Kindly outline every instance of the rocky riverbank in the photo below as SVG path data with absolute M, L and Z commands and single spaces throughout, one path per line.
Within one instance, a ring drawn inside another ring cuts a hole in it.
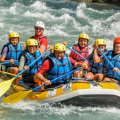
M 105 3 L 116 4 L 120 4 L 120 0 L 71 0 L 74 1 L 81 2 L 92 3 L 92 2 Z

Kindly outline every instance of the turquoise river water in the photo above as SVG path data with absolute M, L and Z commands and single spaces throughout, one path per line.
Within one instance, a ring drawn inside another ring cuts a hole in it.
M 17 31 L 20 35 L 20 42 L 23 46 L 25 40 L 34 34 L 34 25 L 36 21 L 40 20 L 44 21 L 46 27 L 45 31 L 45 35 L 49 38 L 49 44 L 52 45 L 57 42 L 66 41 L 71 47 L 77 40 L 78 36 L 81 32 L 85 32 L 90 35 L 90 41 L 89 46 L 92 47 L 93 41 L 97 38 L 103 38 L 107 40 L 107 47 L 112 50 L 112 42 L 115 37 L 120 35 L 120 7 L 113 5 L 103 5 L 91 4 L 87 5 L 84 3 L 72 2 L 69 0 L 0 0 L 0 51 L 4 43 L 6 43 L 8 39 L 8 35 L 10 31 Z M 5 105 L 0 101 L 0 120 L 56 120 L 112 120 L 120 120 L 120 110 L 116 108 L 112 108 L 110 107 L 106 108 L 98 107 L 84 107 L 86 108 L 72 106 L 68 106 L 54 107 L 48 104 L 42 104 L 37 101 L 22 101 L 18 103 L 13 105 Z

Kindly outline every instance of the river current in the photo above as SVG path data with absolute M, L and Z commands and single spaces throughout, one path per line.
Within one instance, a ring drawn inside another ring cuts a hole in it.
M 34 35 L 34 25 L 36 21 L 40 20 L 45 23 L 45 34 L 48 38 L 50 46 L 57 42 L 66 41 L 70 46 L 74 46 L 72 45 L 77 42 L 78 36 L 80 33 L 85 32 L 90 36 L 90 40 L 89 45 L 91 47 L 95 39 L 102 38 L 106 39 L 108 48 L 112 50 L 112 43 L 114 38 L 120 35 L 120 7 L 113 5 L 104 4 L 100 5 L 96 4 L 89 4 L 87 5 L 84 3 L 75 2 L 68 0 L 14 0 L 0 0 L 0 51 L 3 45 L 8 41 L 8 36 L 9 32 L 14 31 L 18 32 L 20 35 L 20 42 L 23 46 L 25 42 L 30 36 Z M 84 107 L 86 108 L 72 106 L 68 106 L 54 107 L 48 104 L 42 104 L 37 101 L 22 101 L 18 103 L 13 105 L 5 105 L 0 101 L 0 120 L 58 120 L 120 120 L 120 110 L 116 108 L 112 108 L 110 107 L 106 108 L 98 107 Z

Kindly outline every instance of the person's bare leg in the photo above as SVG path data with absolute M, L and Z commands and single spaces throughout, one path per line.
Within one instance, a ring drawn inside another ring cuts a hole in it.
M 94 79 L 97 81 L 102 81 L 104 77 L 104 75 L 102 74 L 95 74 Z
M 89 79 L 94 80 L 94 76 L 92 72 L 88 72 L 85 78 Z
M 11 67 L 10 72 L 10 73 L 17 74 L 18 74 L 18 68 L 16 67 Z
M 117 81 L 116 80 L 111 78 L 105 77 L 103 81 L 109 81 L 117 83 L 119 82 Z

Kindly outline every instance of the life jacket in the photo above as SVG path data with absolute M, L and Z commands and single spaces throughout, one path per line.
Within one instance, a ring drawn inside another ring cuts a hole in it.
M 48 57 L 51 61 L 53 66 L 49 72 L 46 74 L 48 75 L 46 75 L 49 80 L 52 80 L 60 76 L 65 74 L 66 73 L 71 71 L 72 69 L 72 65 L 70 60 L 67 54 L 66 53 L 61 61 L 55 58 L 54 54 L 50 54 Z M 53 82 L 52 84 L 59 84 L 57 85 L 64 83 L 69 82 L 70 78 L 71 78 L 71 74 L 69 74 Z
M 73 47 L 73 49 L 79 53 L 79 54 L 85 58 L 87 58 L 89 55 L 89 49 L 91 49 L 87 46 L 82 49 L 80 48 L 79 44 L 75 44 Z M 79 61 L 84 61 L 82 58 L 75 53 L 74 53 L 72 57 L 74 60 Z
M 11 44 L 12 43 L 8 43 L 3 46 L 1 54 L 2 54 L 5 47 L 9 48 L 8 49 L 8 50 L 5 60 L 10 60 L 11 59 L 18 60 L 18 59 L 20 55 L 22 50 L 22 46 L 18 43 L 18 45 L 16 47 Z M 5 65 L 7 66 L 14 66 L 14 64 L 10 64 L 12 63 Z M 15 63 L 16 65 L 17 67 L 19 63 Z
M 109 62 L 106 61 L 105 63 L 106 65 L 106 76 L 117 80 L 120 80 L 120 74 L 117 72 L 113 71 L 113 69 L 109 63 Z M 116 55 L 113 57 L 112 55 L 113 51 L 111 51 L 113 50 L 109 51 L 107 55 L 106 54 L 107 57 L 114 67 L 117 67 L 120 71 L 120 54 Z
M 42 36 L 38 37 L 37 41 L 38 39 L 38 46 L 40 49 L 40 41 L 44 38 L 48 38 L 45 36 Z M 35 36 L 30 37 L 35 39 Z
M 38 58 L 41 54 L 38 50 L 35 52 L 35 56 L 34 56 L 31 54 L 26 50 L 25 50 L 21 53 L 20 57 L 23 55 L 25 57 L 26 61 L 24 66 L 28 66 L 29 65 Z M 33 75 L 37 72 L 40 67 L 42 60 L 43 59 L 41 59 L 37 61 L 32 65 L 34 66 L 30 67 L 30 69 L 25 71 L 23 74 L 23 76 L 28 75 L 26 76 Z M 20 58 L 19 59 L 20 61 Z
M 94 60 L 93 56 L 93 52 L 90 56 L 89 61 L 90 67 L 89 65 L 89 70 L 93 73 L 95 74 L 100 73 L 106 74 L 106 68 L 104 63 L 104 59 L 102 62 L 98 63 L 94 63 L 94 62 L 93 58 Z M 106 49 L 105 48 L 104 54 L 107 54 L 108 50 Z M 102 55 L 98 54 L 99 57 L 102 57 Z

